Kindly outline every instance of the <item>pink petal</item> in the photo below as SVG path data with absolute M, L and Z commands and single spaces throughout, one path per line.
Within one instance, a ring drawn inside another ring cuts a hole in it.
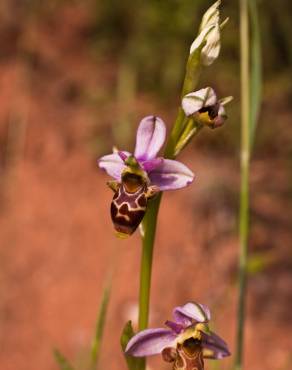
M 173 190 L 185 187 L 189 185 L 193 181 L 194 177 L 193 173 L 190 169 L 180 162 L 174 160 L 164 159 L 163 162 L 152 171 L 148 174 L 152 184 L 158 186 L 161 191 L 168 190 Z
M 143 161 L 155 158 L 157 154 L 161 148 L 165 140 L 166 132 L 166 128 L 164 123 L 159 117 L 151 116 L 146 116 L 140 123 L 137 131 L 136 142 L 136 146 L 134 156 L 139 160 Z
M 118 155 L 119 155 L 123 162 L 125 162 L 129 155 L 128 156 L 129 153 L 122 151 L 118 151 Z
M 179 323 L 168 320 L 165 323 L 165 325 L 169 327 L 172 331 L 178 334 L 184 329 L 184 325 L 183 325 Z
M 177 323 L 184 323 L 185 326 L 190 325 L 194 319 L 197 322 L 208 322 L 210 319 L 210 311 L 208 307 L 194 302 L 190 302 L 186 304 L 185 305 L 176 307 L 173 312 L 173 315 Z
M 226 343 L 223 339 L 213 332 L 212 331 L 210 336 L 204 333 L 202 333 L 202 344 L 204 349 L 203 354 L 205 358 L 216 359 L 221 359 L 230 355 L 230 352 Z
M 161 353 L 164 348 L 169 347 L 173 347 L 175 343 L 176 335 L 173 331 L 167 329 L 161 328 L 155 329 L 147 329 L 141 332 L 140 332 L 130 339 L 125 350 L 126 354 L 131 355 L 137 357 L 141 357 L 153 355 Z
M 102 169 L 106 171 L 109 175 L 119 181 L 121 181 L 121 174 L 123 170 L 125 167 L 125 165 L 121 157 L 118 153 L 114 153 L 112 154 L 106 155 L 102 157 L 98 160 L 98 166 Z M 130 153 L 126 152 L 121 152 L 126 155 L 130 155 Z
M 152 171 L 156 168 L 162 163 L 164 159 L 160 157 L 158 157 L 156 158 L 142 162 L 141 165 L 142 167 L 147 173 Z

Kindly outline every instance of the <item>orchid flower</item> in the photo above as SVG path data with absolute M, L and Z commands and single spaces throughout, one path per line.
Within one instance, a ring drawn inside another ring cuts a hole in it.
M 188 186 L 194 180 L 194 175 L 190 169 L 183 164 L 177 161 L 163 158 L 158 156 L 158 153 L 164 143 L 166 135 L 166 128 L 164 122 L 159 117 L 151 116 L 146 116 L 140 123 L 137 131 L 134 155 L 126 151 L 115 151 L 111 154 L 101 157 L 98 162 L 99 167 L 104 170 L 116 180 L 108 183 L 115 193 L 111 206 L 111 214 L 113 222 L 119 236 L 126 236 L 132 234 L 136 229 L 144 217 L 147 205 L 147 201 L 160 191 L 173 190 Z
M 227 118 L 224 106 L 226 104 L 232 100 L 232 97 L 227 97 L 221 100 L 218 100 L 215 91 L 211 87 L 207 87 L 194 92 L 192 92 L 184 96 L 182 100 L 182 107 L 187 117 L 188 116 L 192 116 L 198 119 L 198 121 L 212 128 L 216 128 L 222 126 Z
M 168 328 L 147 329 L 140 332 L 131 338 L 127 345 L 125 352 L 128 355 L 139 357 L 149 356 L 157 354 L 162 354 L 163 359 L 168 362 L 174 362 L 174 369 L 193 369 L 204 370 L 204 358 L 213 359 L 221 359 L 230 355 L 227 345 L 223 339 L 213 332 L 209 330 L 208 323 L 210 320 L 210 311 L 208 307 L 199 303 L 189 302 L 182 306 L 175 307 L 173 311 L 173 321 L 166 321 L 165 324 Z

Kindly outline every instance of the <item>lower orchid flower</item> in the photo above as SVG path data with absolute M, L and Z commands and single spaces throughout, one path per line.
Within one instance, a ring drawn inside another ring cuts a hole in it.
M 137 130 L 136 143 L 134 154 L 124 151 L 115 151 L 111 154 L 103 156 L 98 162 L 100 168 L 104 169 L 107 173 L 116 180 L 107 183 L 115 193 L 111 205 L 111 215 L 114 226 L 119 236 L 127 236 L 132 234 L 140 224 L 146 212 L 148 201 L 160 191 L 173 190 L 185 187 L 193 181 L 194 175 L 190 169 L 183 164 L 177 161 L 156 156 L 164 143 L 166 134 L 166 128 L 164 122 L 158 117 L 152 116 L 148 116 L 141 121 Z
M 221 359 L 230 355 L 227 345 L 223 339 L 213 332 L 209 330 L 208 323 L 210 320 L 210 312 L 207 306 L 197 303 L 189 302 L 182 306 L 176 307 L 173 311 L 173 317 L 174 321 L 166 321 L 165 324 L 169 329 L 162 328 L 148 329 L 140 332 L 131 338 L 126 347 L 125 354 L 137 357 L 143 357 L 158 354 L 162 354 L 163 359 L 168 362 L 173 362 L 173 369 L 176 370 L 180 369 L 189 370 L 195 369 L 200 370 L 204 370 L 204 358 L 213 359 Z

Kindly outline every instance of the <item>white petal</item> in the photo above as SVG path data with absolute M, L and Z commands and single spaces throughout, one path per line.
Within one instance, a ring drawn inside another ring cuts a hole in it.
M 190 50 L 190 54 L 192 54 L 195 50 L 199 48 L 205 40 L 207 36 L 215 26 L 215 24 L 211 24 L 210 26 L 204 28 L 199 34 L 196 38 L 191 45 Z
M 206 42 L 201 52 L 201 63 L 207 66 L 213 63 L 213 62 L 218 56 L 220 52 L 220 23 L 220 15 L 219 10 L 220 0 L 218 0 L 206 11 L 203 17 L 199 30 L 199 34 L 192 44 L 190 49 L 190 53 L 193 53 L 196 49 L 200 47 L 205 40 Z
M 188 94 L 183 97 L 182 102 L 182 107 L 186 115 L 189 116 L 199 111 L 201 108 L 211 106 L 217 103 L 217 97 L 214 90 L 210 87 L 207 87 L 194 92 Z
M 220 40 L 220 28 L 219 23 L 216 23 L 214 28 L 208 33 L 206 46 L 204 46 L 202 50 L 201 57 L 202 64 L 207 66 L 213 63 L 214 61 L 218 56 L 220 52 L 221 45 Z
M 218 23 L 219 21 L 219 11 L 218 9 L 220 5 L 221 1 L 222 0 L 218 0 L 206 11 L 202 19 L 201 25 L 200 26 L 200 30 L 201 30 L 207 26 L 208 26 L 211 24 Z

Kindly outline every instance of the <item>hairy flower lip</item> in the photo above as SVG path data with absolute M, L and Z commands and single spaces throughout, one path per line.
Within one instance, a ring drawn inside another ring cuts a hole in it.
M 149 184 L 157 186 L 161 191 L 170 190 L 174 190 L 188 186 L 194 180 L 194 175 L 191 170 L 179 161 L 162 158 L 157 156 L 159 151 L 164 143 L 166 135 L 166 127 L 162 119 L 156 116 L 148 116 L 142 119 L 137 130 L 136 143 L 134 154 L 124 151 L 119 151 L 115 150 L 114 153 L 101 157 L 98 161 L 99 167 L 104 170 L 117 181 L 121 182 L 121 175 L 126 165 L 127 159 L 131 156 L 135 158 L 141 169 L 149 179 Z
M 138 357 L 148 356 L 162 353 L 165 348 L 176 348 L 187 340 L 191 338 L 200 340 L 203 348 L 203 355 L 205 358 L 220 359 L 230 355 L 229 350 L 225 341 L 212 331 L 209 331 L 208 324 L 210 317 L 210 312 L 208 306 L 193 302 L 189 302 L 182 306 L 175 307 L 173 311 L 174 321 L 166 321 L 166 325 L 171 329 L 158 328 L 154 329 L 147 329 L 140 332 L 130 339 L 126 348 L 126 354 Z

